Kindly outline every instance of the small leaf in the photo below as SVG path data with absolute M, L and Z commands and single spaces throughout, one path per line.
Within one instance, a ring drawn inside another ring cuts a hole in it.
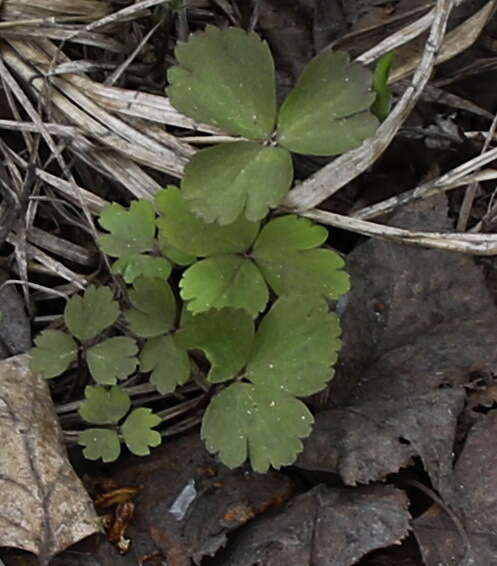
M 255 239 L 259 230 L 259 223 L 249 222 L 242 215 L 228 226 L 220 226 L 214 223 L 207 224 L 192 213 L 178 188 L 171 186 L 159 192 L 155 198 L 155 204 L 161 216 L 157 221 L 160 232 L 160 237 L 165 239 L 168 244 L 173 246 L 182 252 L 197 257 L 204 257 L 221 254 L 243 252 L 251 246 Z
M 168 279 L 172 269 L 170 262 L 165 258 L 146 255 L 134 255 L 123 257 L 114 262 L 112 266 L 112 273 L 121 274 L 126 282 L 130 284 L 134 282 L 137 278 L 142 276 L 152 278 Z
M 295 86 L 282 105 L 278 118 L 277 137 L 279 143 L 288 150 L 298 153 L 317 155 L 336 155 L 357 147 L 365 139 L 373 134 L 378 125 L 378 120 L 368 110 L 375 98 L 375 93 L 371 89 L 371 74 L 366 68 L 355 62 L 351 62 L 347 54 L 327 49 L 311 61 L 304 69 Z
M 222 255 L 216 257 L 208 258 L 196 263 L 185 271 L 180 282 L 181 296 L 185 301 L 190 301 L 186 307 L 195 314 L 203 312 L 213 308 L 218 309 L 229 307 L 243 309 L 255 317 L 264 309 L 269 298 L 267 286 L 259 270 L 251 260 L 240 256 L 230 255 Z
M 210 382 L 222 382 L 234 377 L 246 364 L 252 347 L 254 332 L 254 324 L 249 314 L 241 310 L 223 309 L 218 311 L 212 310 L 202 314 L 194 315 L 185 315 L 184 327 L 176 333 L 175 338 L 178 344 L 185 349 L 198 349 L 203 351 L 211 364 L 211 369 L 207 377 Z
M 68 369 L 72 362 L 77 359 L 78 347 L 75 341 L 67 334 L 61 331 L 51 330 L 44 330 L 35 340 L 36 347 L 31 351 L 31 369 L 36 372 L 39 372 L 47 379 L 55 377 L 61 374 Z
M 198 32 L 192 35 L 187 43 L 178 44 L 175 51 L 178 64 L 168 70 L 168 80 L 170 84 L 167 90 L 171 103 L 176 109 L 199 122 L 204 122 L 249 138 L 267 138 L 271 133 L 274 126 L 276 110 L 276 98 L 274 68 L 273 60 L 267 44 L 256 35 L 234 27 L 222 30 L 208 26 L 204 32 Z
M 155 213 L 151 201 L 139 200 L 131 203 L 129 210 L 118 204 L 114 203 L 104 208 L 99 219 L 100 225 L 111 233 L 99 236 L 98 243 L 103 252 L 112 257 L 126 257 L 153 249 L 155 232 Z
M 138 349 L 135 341 L 128 337 L 119 336 L 108 339 L 92 347 L 87 351 L 86 356 L 87 361 L 90 372 L 97 383 L 101 385 L 115 385 L 118 379 L 123 379 L 131 374 L 136 368 L 138 361 L 136 357 Z
M 117 302 L 113 300 L 112 290 L 108 287 L 99 287 L 89 286 L 86 290 L 83 297 L 79 296 L 73 296 L 68 302 L 65 308 L 64 315 L 64 319 L 67 327 L 72 334 L 82 342 L 93 339 L 104 330 L 115 322 L 119 315 L 119 306 Z
M 120 443 L 117 433 L 113 430 L 92 428 L 93 429 L 87 429 L 81 432 L 79 438 L 79 445 L 84 446 L 83 453 L 84 457 L 89 460 L 97 460 L 100 458 L 106 463 L 115 461 L 119 456 L 121 450 Z
M 376 94 L 376 98 L 371 108 L 371 112 L 382 122 L 388 115 L 390 111 L 392 102 L 392 93 L 388 83 L 390 73 L 394 58 L 396 53 L 392 51 L 381 57 L 376 65 L 373 77 L 373 87 Z
M 219 453 L 220 460 L 231 469 L 241 465 L 249 456 L 252 469 L 263 474 L 271 466 L 277 469 L 282 466 L 292 464 L 302 448 L 301 438 L 307 437 L 310 433 L 313 421 L 312 415 L 302 402 L 287 394 L 270 388 L 244 383 L 236 383 L 223 390 L 213 398 L 203 418 L 201 435 L 206 442 L 207 450 L 212 453 Z
M 89 423 L 101 425 L 110 424 L 115 424 L 124 417 L 125 414 L 129 411 L 131 404 L 129 396 L 121 387 L 114 386 L 109 389 L 99 386 L 87 386 L 85 389 L 85 399 L 80 403 L 79 413 L 82 418 Z
M 343 269 L 344 261 L 336 252 L 324 249 L 308 249 L 319 245 L 326 240 L 327 230 L 322 227 L 313 225 L 309 220 L 291 215 L 279 217 L 271 221 L 262 229 L 261 233 L 254 246 L 253 256 L 264 277 L 277 295 L 296 293 L 303 295 L 320 295 L 330 299 L 337 299 L 350 290 L 350 277 Z
M 163 232 L 159 232 L 159 244 L 161 253 L 165 256 L 172 262 L 177 265 L 182 266 L 186 266 L 190 265 L 196 261 L 197 257 L 193 255 L 184 252 L 178 248 L 170 244 L 165 236 Z
M 208 223 L 216 221 L 221 225 L 232 224 L 243 212 L 248 221 L 258 221 L 267 215 L 270 208 L 274 208 L 279 204 L 290 188 L 293 178 L 293 164 L 289 152 L 282 148 L 263 146 L 254 142 L 240 141 L 220 145 L 199 151 L 186 166 L 181 186 L 184 198 L 188 201 L 192 211 Z
M 162 280 L 142 277 L 135 281 L 134 288 L 130 291 L 129 296 L 131 302 L 134 308 L 129 310 L 125 313 L 125 317 L 133 333 L 141 337 L 153 337 L 168 332 L 173 328 L 176 316 L 177 305 L 176 300 L 168 283 Z
M 190 362 L 187 352 L 183 349 L 177 346 L 172 336 L 162 336 L 147 340 L 141 352 L 140 361 L 140 369 L 144 372 L 152 372 L 150 381 L 162 395 L 173 392 L 177 385 L 181 385 L 187 382 L 190 376 L 191 369 Z
M 151 454 L 149 447 L 155 447 L 161 444 L 161 436 L 159 432 L 150 430 L 160 424 L 162 418 L 152 413 L 151 409 L 142 407 L 132 411 L 121 427 L 121 431 L 123 436 L 124 441 L 131 452 L 136 455 L 142 456 Z
M 322 390 L 333 375 L 332 365 L 337 361 L 337 353 L 341 345 L 339 319 L 334 313 L 330 313 L 324 300 L 305 296 L 293 295 L 278 299 L 261 323 L 257 332 L 250 360 L 247 367 L 246 376 L 252 383 L 271 388 L 296 396 L 308 396 Z

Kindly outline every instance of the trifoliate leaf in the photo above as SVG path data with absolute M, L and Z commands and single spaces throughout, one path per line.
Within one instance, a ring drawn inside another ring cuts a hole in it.
M 178 65 L 169 69 L 168 78 L 170 85 L 167 90 L 172 105 L 178 110 L 199 122 L 204 122 L 246 137 L 256 139 L 269 137 L 274 127 L 276 108 L 276 101 L 274 63 L 268 46 L 255 33 L 248 33 L 239 28 L 220 29 L 208 26 L 204 32 L 197 32 L 189 38 L 188 42 L 178 44 L 175 51 Z
M 177 346 L 171 335 L 148 339 L 141 352 L 140 359 L 140 369 L 144 372 L 152 372 L 150 381 L 162 395 L 173 392 L 177 385 L 181 385 L 187 382 L 190 376 L 191 367 L 189 358 L 187 353 L 184 349 Z
M 115 386 L 109 389 L 99 386 L 87 386 L 85 389 L 85 400 L 82 401 L 79 409 L 79 413 L 82 418 L 89 423 L 101 425 L 108 424 L 115 424 L 124 417 L 125 414 L 129 411 L 131 404 L 129 396 L 122 388 Z
M 198 257 L 205 257 L 219 254 L 236 253 L 242 252 L 251 246 L 259 230 L 259 223 L 248 222 L 243 215 L 227 226 L 220 226 L 215 223 L 208 224 L 193 214 L 179 189 L 175 187 L 168 187 L 157 194 L 155 198 L 156 206 L 161 216 L 157 221 L 160 232 L 160 236 L 165 238 L 166 242 L 183 252 Z
M 371 111 L 381 122 L 386 118 L 390 111 L 392 102 L 392 93 L 388 83 L 390 73 L 394 58 L 395 58 L 395 52 L 389 52 L 379 59 L 374 71 L 373 80 L 373 87 L 376 94 L 376 99 L 371 107 Z
M 215 221 L 221 225 L 232 224 L 243 212 L 247 219 L 254 222 L 266 216 L 270 208 L 276 207 L 287 193 L 293 180 L 293 164 L 289 152 L 282 148 L 263 146 L 254 142 L 240 141 L 220 145 L 202 150 L 195 154 L 185 168 L 184 176 L 181 184 L 183 195 L 192 211 L 208 223 Z
M 118 259 L 112 266 L 112 273 L 121 274 L 126 282 L 130 284 L 134 282 L 137 278 L 142 276 L 152 278 L 158 278 L 167 280 L 171 272 L 172 268 L 171 263 L 165 258 L 139 254 Z
M 119 438 L 116 432 L 112 430 L 92 428 L 93 429 L 87 429 L 81 432 L 79 438 L 79 445 L 84 446 L 83 453 L 84 457 L 89 460 L 97 460 L 100 458 L 106 463 L 115 461 L 119 456 L 121 449 Z
M 233 377 L 243 368 L 247 361 L 252 347 L 254 332 L 254 324 L 249 314 L 241 310 L 223 309 L 218 311 L 213 310 L 197 315 L 184 315 L 184 327 L 176 333 L 175 338 L 178 344 L 185 349 L 195 349 L 202 350 L 211 364 L 211 369 L 207 377 L 210 382 L 220 382 L 225 381 Z
M 135 369 L 138 363 L 136 356 L 138 349 L 136 342 L 132 339 L 128 337 L 119 336 L 108 339 L 90 348 L 86 353 L 86 358 L 90 372 L 95 381 L 101 385 L 115 385 L 118 379 L 123 379 L 131 374 Z
M 123 436 L 124 441 L 131 452 L 136 455 L 142 456 L 150 454 L 150 447 L 155 447 L 160 445 L 162 440 L 160 433 L 151 429 L 157 426 L 161 421 L 160 417 L 152 413 L 151 409 L 142 407 L 132 411 L 121 427 L 121 431 Z
M 186 266 L 190 265 L 196 261 L 197 257 L 193 255 L 186 253 L 169 243 L 169 242 L 161 230 L 159 233 L 159 244 L 161 253 L 166 257 L 172 262 L 177 265 L 182 266 Z
M 357 63 L 351 62 L 347 54 L 327 49 L 313 59 L 306 67 L 280 109 L 277 130 L 278 143 L 293 152 L 316 155 L 336 155 L 352 149 L 361 144 L 363 140 L 372 135 L 378 126 L 378 119 L 368 111 L 376 96 L 371 88 L 372 82 L 371 73 L 364 67 Z
M 279 298 L 262 321 L 257 332 L 250 360 L 247 367 L 246 377 L 254 384 L 275 389 L 296 396 L 307 396 L 322 390 L 333 375 L 332 364 L 336 362 L 341 343 L 339 339 L 340 329 L 338 317 L 329 311 L 325 300 L 306 296 L 293 295 Z
M 314 419 L 304 403 L 285 393 L 266 387 L 244 383 L 237 383 L 228 387 L 215 396 L 208 407 L 203 418 L 201 435 L 206 442 L 207 449 L 212 453 L 218 453 L 222 462 L 230 468 L 239 467 L 249 456 L 252 469 L 263 474 L 271 466 L 276 468 L 293 463 L 297 455 L 302 449 L 301 438 L 307 437 L 310 433 Z
M 277 218 L 269 222 L 262 230 L 260 235 L 255 244 L 252 255 L 266 280 L 278 296 L 295 292 L 304 295 L 323 296 L 329 299 L 337 299 L 348 291 L 350 287 L 350 277 L 343 269 L 344 261 L 336 252 L 324 249 L 308 249 L 317 246 L 326 240 L 327 232 L 325 228 L 313 225 L 309 220 L 291 215 Z
M 53 330 L 44 330 L 35 340 L 36 347 L 31 351 L 31 369 L 36 372 L 40 372 L 44 378 L 52 378 L 59 375 L 68 369 L 72 362 L 77 359 L 78 347 L 75 341 L 65 332 Z
M 172 329 L 175 321 L 177 307 L 176 300 L 168 283 L 160 279 L 145 278 L 141 277 L 135 281 L 134 287 L 129 293 L 130 300 L 134 308 L 129 310 L 125 313 L 125 317 L 133 333 L 141 337 L 152 337 L 160 335 Z
M 155 213 L 151 201 L 139 200 L 131 203 L 129 210 L 118 204 L 114 203 L 104 208 L 99 219 L 100 225 L 111 233 L 99 236 L 98 243 L 103 252 L 112 257 L 125 257 L 151 250 L 154 244 L 155 228 Z
M 265 308 L 269 297 L 267 286 L 259 270 L 251 260 L 237 255 L 222 255 L 205 259 L 196 263 L 185 271 L 180 282 L 181 297 L 188 302 L 187 309 L 196 314 L 206 311 L 212 308 L 218 309 L 229 307 L 243 309 L 255 317 Z
M 119 315 L 119 306 L 117 302 L 113 300 L 112 290 L 107 287 L 103 287 L 97 288 L 93 286 L 89 286 L 86 290 L 83 296 L 73 296 L 68 302 L 65 308 L 64 315 L 65 324 L 71 333 L 82 342 L 93 339 L 104 330 L 115 322 Z

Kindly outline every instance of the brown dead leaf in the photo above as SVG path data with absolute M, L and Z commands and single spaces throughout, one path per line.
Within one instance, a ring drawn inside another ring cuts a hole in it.
M 99 523 L 90 499 L 67 459 L 61 433 L 46 382 L 30 371 L 28 355 L 19 355 L 0 362 L 0 436 L 2 440 L 0 455 L 0 491 L 2 498 L 0 509 L 0 546 L 22 549 L 38 555 L 41 564 L 47 564 L 51 557 L 80 540 L 99 531 Z

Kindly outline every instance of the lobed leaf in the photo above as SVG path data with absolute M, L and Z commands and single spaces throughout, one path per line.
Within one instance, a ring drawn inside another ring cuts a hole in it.
M 269 137 L 274 127 L 276 108 L 276 92 L 273 60 L 268 46 L 257 35 L 234 27 L 222 30 L 209 25 L 204 32 L 197 32 L 190 37 L 187 43 L 179 43 L 174 52 L 179 64 L 169 69 L 168 78 L 170 85 L 166 90 L 171 102 L 176 109 L 199 122 L 204 122 L 249 138 L 262 139 Z
M 118 336 L 106 340 L 89 348 L 86 353 L 86 358 L 90 372 L 95 381 L 101 385 L 115 385 L 118 379 L 124 379 L 135 371 L 138 361 L 136 357 L 138 350 L 136 342 L 131 338 L 122 336 Z
M 120 258 L 112 264 L 112 272 L 118 274 L 122 275 L 127 284 L 132 284 L 138 278 L 142 276 L 152 278 L 158 278 L 166 280 L 169 278 L 172 268 L 171 263 L 165 258 L 140 254 Z
M 195 255 L 189 254 L 184 252 L 178 248 L 169 243 L 169 242 L 161 230 L 159 233 L 159 244 L 161 253 L 166 257 L 172 262 L 177 265 L 182 266 L 187 266 L 195 262 L 197 258 Z
M 225 381 L 235 376 L 245 365 L 249 357 L 254 335 L 254 324 L 249 314 L 241 310 L 224 309 L 220 310 L 213 310 L 193 316 L 185 314 L 182 329 L 175 334 L 176 343 L 187 350 L 197 349 L 203 351 L 211 364 L 211 368 L 207 378 L 212 383 Z
M 118 423 L 130 409 L 131 403 L 129 396 L 121 387 L 114 386 L 109 389 L 99 386 L 87 386 L 85 389 L 85 399 L 80 403 L 79 413 L 82 418 L 89 423 L 101 425 Z
M 251 260 L 238 255 L 222 255 L 202 260 L 189 267 L 184 273 L 180 283 L 182 300 L 189 301 L 186 308 L 195 314 L 204 312 L 212 308 L 217 309 L 228 307 L 243 309 L 255 317 L 264 309 L 269 298 L 267 286 L 259 270 Z
M 242 252 L 251 246 L 255 239 L 259 230 L 259 223 L 249 222 L 242 215 L 227 226 L 220 226 L 214 223 L 208 224 L 193 214 L 179 189 L 172 186 L 159 192 L 155 198 L 155 204 L 161 216 L 157 221 L 160 232 L 160 237 L 164 239 L 168 245 L 173 246 L 182 252 L 197 257 L 204 257 L 221 254 L 236 253 Z
M 302 449 L 301 438 L 307 437 L 310 433 L 313 421 L 313 417 L 304 403 L 285 393 L 269 387 L 244 383 L 236 383 L 224 389 L 213 398 L 203 417 L 201 434 L 210 453 L 218 453 L 222 462 L 231 468 L 241 465 L 248 457 L 254 470 L 264 474 L 270 466 L 276 468 L 293 463 L 297 455 Z
M 142 407 L 132 411 L 121 427 L 121 431 L 123 436 L 124 441 L 131 452 L 136 455 L 142 456 L 151 454 L 149 447 L 155 447 L 160 445 L 162 440 L 160 433 L 151 429 L 157 426 L 161 422 L 161 418 L 157 415 L 153 414 L 151 409 Z
M 99 287 L 89 286 L 86 290 L 83 296 L 73 296 L 68 302 L 64 311 L 64 317 L 65 323 L 70 332 L 82 342 L 93 339 L 104 330 L 115 323 L 120 313 L 117 301 L 114 301 L 112 291 L 109 287 Z
M 43 377 L 47 379 L 55 377 L 61 374 L 68 369 L 71 364 L 77 359 L 78 351 L 78 347 L 73 338 L 64 332 L 55 330 L 45 330 L 35 338 L 36 347 L 31 351 L 31 370 L 41 373 Z
M 99 236 L 98 243 L 103 252 L 112 257 L 126 257 L 152 250 L 154 245 L 155 229 L 155 212 L 151 202 L 144 200 L 132 201 L 128 210 L 116 202 L 104 208 L 98 221 L 102 227 L 111 233 Z
M 363 66 L 350 60 L 347 54 L 327 49 L 311 61 L 306 67 L 280 109 L 277 128 L 278 143 L 292 152 L 316 155 L 336 155 L 357 147 L 363 140 L 372 135 L 378 126 L 378 119 L 368 111 L 376 96 L 371 87 L 371 73 Z
M 104 463 L 115 461 L 119 456 L 121 449 L 119 438 L 116 432 L 112 430 L 92 428 L 81 431 L 79 438 L 79 444 L 85 447 L 83 450 L 84 457 L 89 460 L 98 460 L 100 457 Z
M 140 369 L 144 372 L 152 372 L 150 381 L 162 395 L 173 392 L 177 385 L 181 385 L 187 382 L 190 376 L 191 369 L 190 362 L 187 352 L 178 346 L 171 335 L 148 339 L 141 352 L 140 361 Z
M 263 218 L 268 214 L 269 209 L 277 206 L 289 190 L 293 179 L 293 166 L 291 156 L 287 150 L 279 147 L 266 147 L 254 142 L 240 141 L 220 145 L 202 150 L 195 154 L 186 166 L 181 185 L 184 198 L 188 201 L 192 211 L 208 223 L 215 221 L 221 225 L 232 224 L 243 213 L 248 220 L 254 222 Z

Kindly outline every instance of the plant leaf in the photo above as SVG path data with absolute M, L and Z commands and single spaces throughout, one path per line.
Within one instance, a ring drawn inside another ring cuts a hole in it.
M 175 187 L 168 187 L 157 194 L 155 198 L 156 206 L 161 216 L 157 221 L 160 232 L 160 236 L 165 238 L 166 242 L 184 253 L 199 257 L 204 257 L 221 254 L 243 252 L 251 246 L 255 239 L 259 230 L 259 223 L 249 222 L 242 215 L 228 226 L 220 226 L 214 223 L 208 224 L 193 214 L 179 189 Z
M 109 389 L 99 386 L 87 386 L 85 389 L 85 399 L 80 403 L 79 413 L 82 418 L 89 423 L 101 425 L 110 424 L 115 424 L 124 417 L 125 414 L 129 411 L 131 404 L 129 396 L 126 391 L 118 386 L 114 386 Z
M 185 271 L 180 282 L 181 296 L 185 301 L 190 301 L 187 305 L 188 310 L 195 314 L 203 312 L 212 308 L 219 309 L 226 307 L 239 308 L 246 311 L 255 317 L 264 309 L 269 298 L 267 286 L 259 270 L 251 260 L 240 256 L 232 255 L 222 255 L 199 261 Z
M 119 438 L 115 431 L 106 429 L 91 428 L 81 432 L 79 438 L 79 445 L 84 446 L 83 453 L 84 457 L 89 460 L 98 460 L 100 457 L 104 463 L 115 461 L 119 456 L 121 449 Z
M 373 77 L 373 87 L 376 94 L 376 99 L 371 107 L 371 111 L 381 122 L 386 118 L 390 111 L 392 102 L 392 93 L 388 83 L 390 73 L 395 55 L 394 50 L 381 57 L 376 65 Z
M 112 290 L 108 287 L 99 287 L 89 286 L 86 290 L 83 296 L 73 296 L 66 305 L 64 313 L 65 324 L 71 333 L 82 342 L 93 339 L 104 330 L 116 321 L 120 313 L 117 301 L 113 300 Z
M 206 443 L 207 450 L 212 453 L 219 453 L 220 460 L 231 469 L 241 465 L 249 456 L 252 469 L 263 474 L 271 466 L 276 468 L 293 463 L 297 455 L 302 449 L 301 438 L 307 437 L 310 433 L 313 421 L 313 417 L 304 403 L 285 393 L 266 387 L 244 383 L 236 383 L 226 388 L 214 397 L 204 414 L 201 434 Z
M 333 375 L 332 366 L 336 361 L 341 342 L 339 338 L 340 328 L 338 317 L 329 311 L 325 300 L 306 296 L 292 295 L 279 298 L 259 325 L 249 363 L 247 367 L 246 376 L 252 383 L 297 396 L 307 396 L 322 390 Z
M 373 134 L 378 125 L 378 120 L 368 110 L 375 98 L 375 93 L 371 89 L 371 73 L 364 67 L 357 63 L 351 62 L 347 54 L 327 49 L 311 61 L 304 69 L 295 86 L 282 105 L 278 118 L 277 139 L 282 146 L 296 153 L 319 155 L 336 155 L 357 147 L 365 139 Z
M 248 220 L 254 222 L 266 216 L 270 208 L 276 207 L 287 193 L 293 180 L 293 164 L 289 152 L 282 148 L 274 147 L 265 147 L 255 142 L 239 141 L 220 145 L 202 150 L 195 154 L 186 166 L 181 185 L 184 198 L 188 201 L 192 211 L 208 223 L 216 221 L 221 225 L 231 224 L 243 213 Z
M 177 265 L 182 266 L 187 266 L 195 262 L 197 258 L 196 256 L 184 252 L 178 248 L 169 243 L 167 239 L 161 230 L 159 233 L 159 244 L 161 253 L 165 256 L 172 262 Z
M 198 349 L 203 351 L 211 364 L 211 368 L 207 378 L 211 382 L 223 382 L 233 377 L 246 365 L 252 346 L 254 334 L 254 324 L 249 314 L 241 310 L 223 309 L 218 311 L 214 310 L 193 316 L 185 313 L 184 318 L 184 326 L 175 336 L 176 342 L 185 349 Z
M 157 336 L 169 331 L 173 328 L 176 316 L 177 307 L 176 300 L 168 283 L 160 279 L 140 277 L 134 282 L 134 287 L 129 293 L 130 300 L 134 308 L 129 310 L 125 313 L 125 317 L 133 333 L 140 337 L 152 337 Z
M 127 283 L 132 284 L 138 277 L 142 276 L 152 278 L 168 279 L 172 269 L 171 263 L 166 258 L 140 254 L 123 257 L 114 262 L 112 266 L 112 273 L 121 274 Z
M 191 369 L 190 362 L 187 352 L 183 349 L 177 346 L 171 335 L 148 339 L 141 352 L 140 359 L 140 369 L 144 372 L 152 372 L 150 381 L 162 395 L 173 392 L 177 385 L 181 385 L 187 382 L 190 376 Z
M 131 203 L 129 210 L 118 204 L 114 203 L 104 208 L 99 219 L 100 225 L 111 233 L 102 235 L 98 239 L 99 245 L 103 252 L 112 257 L 126 257 L 153 249 L 155 232 L 155 212 L 151 202 L 144 200 L 138 200 Z
M 161 423 L 161 418 L 157 415 L 152 413 L 152 409 L 142 407 L 132 411 L 121 427 L 124 441 L 131 452 L 136 455 L 142 456 L 151 454 L 149 447 L 155 447 L 160 445 L 162 440 L 160 433 L 151 429 Z
M 101 385 L 115 385 L 118 379 L 123 379 L 131 374 L 135 369 L 138 363 L 136 356 L 138 349 L 136 342 L 131 338 L 122 336 L 118 336 L 106 340 L 90 348 L 86 353 L 86 358 L 90 372 L 95 381 Z
M 166 90 L 172 105 L 181 112 L 191 117 L 198 122 L 204 122 L 248 138 L 266 138 L 271 134 L 274 127 L 276 108 L 276 98 L 274 64 L 269 48 L 257 35 L 234 27 L 222 30 L 209 25 L 204 32 L 197 32 L 190 37 L 187 43 L 179 43 L 174 52 L 179 64 L 169 69 L 168 78 L 170 85 Z
M 330 299 L 337 299 L 350 290 L 350 277 L 343 269 L 344 261 L 335 251 L 323 249 L 308 249 L 319 245 L 326 240 L 327 230 L 322 227 L 314 225 L 307 219 L 290 215 L 276 218 L 268 223 L 262 230 L 260 235 L 255 244 L 252 256 L 259 267 L 266 280 L 277 295 L 296 293 L 304 295 L 320 295 Z
M 55 330 L 45 330 L 35 338 L 36 347 L 32 349 L 31 368 L 34 372 L 40 372 L 44 378 L 49 379 L 59 375 L 68 369 L 72 362 L 77 359 L 78 347 L 73 338 L 64 332 Z

